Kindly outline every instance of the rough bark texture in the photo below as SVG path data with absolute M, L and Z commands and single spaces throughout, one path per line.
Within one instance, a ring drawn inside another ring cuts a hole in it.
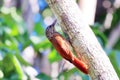
M 94 34 L 88 25 L 89 24 L 86 24 L 81 12 L 75 1 L 76 0 L 46 0 L 48 3 L 54 14 L 55 14 L 62 29 L 62 30 L 68 34 L 72 45 L 76 51 L 77 52 L 81 55 L 81 59 L 87 63 L 89 67 L 89 76 L 90 76 L 92 80 L 119 80 L 116 73 L 113 68 L 108 57 L 107 56 L 98 42 Z

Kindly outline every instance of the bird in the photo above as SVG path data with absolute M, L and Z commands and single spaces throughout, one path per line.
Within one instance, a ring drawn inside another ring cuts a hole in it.
M 86 74 L 88 74 L 88 65 L 84 62 L 75 56 L 72 51 L 71 51 L 69 42 L 59 33 L 56 31 L 55 30 L 55 25 L 57 21 L 56 19 L 52 24 L 47 27 L 45 33 L 46 31 L 46 36 L 48 39 L 52 44 L 56 50 L 61 56 L 61 57 L 65 59 L 71 63 L 75 66 L 81 71 Z

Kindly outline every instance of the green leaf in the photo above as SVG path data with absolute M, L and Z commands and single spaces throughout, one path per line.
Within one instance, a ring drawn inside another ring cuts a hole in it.
M 44 30 L 41 24 L 42 23 L 36 23 L 34 29 L 35 32 L 39 35 L 44 35 Z
M 120 50 L 120 37 L 116 42 L 116 43 L 113 48 L 119 50 Z
M 23 80 L 21 79 L 20 79 L 18 74 L 14 73 L 12 73 L 12 74 L 8 80 Z
M 120 8 L 118 8 L 117 10 L 116 8 L 116 12 L 115 10 L 113 14 L 112 24 L 111 25 L 113 30 L 113 27 L 117 26 L 116 25 L 120 20 Z
M 116 60 L 116 52 L 114 51 L 112 51 L 109 55 L 110 60 L 114 68 L 117 73 L 119 78 L 120 78 L 120 74 L 119 76 L 120 73 L 120 70 L 118 66 L 118 64 Z
M 44 49 L 50 48 L 51 47 L 51 43 L 46 39 L 44 41 L 40 43 L 40 47 Z
M 18 79 L 22 80 L 24 76 L 23 69 L 22 71 L 21 65 L 16 57 L 17 56 L 12 55 L 11 58 L 13 59 L 11 59 L 14 65 L 15 72 L 19 75 Z
M 2 65 L 0 65 L 6 77 L 10 77 L 12 72 L 13 74 L 15 72 L 18 76 L 19 74 L 18 78 L 19 80 L 23 80 L 22 79 L 24 75 L 23 71 L 19 62 L 15 55 L 8 53 L 4 58 L 2 62 Z
M 30 66 L 30 64 L 23 59 L 20 54 L 16 54 L 16 56 L 20 63 L 25 66 Z
M 22 44 L 22 50 L 23 50 L 28 46 L 32 43 L 31 42 L 29 38 L 28 37 L 27 32 L 26 34 L 17 36 L 16 38 L 19 42 L 20 43 Z
M 39 51 L 40 49 L 44 50 L 51 47 L 51 45 L 49 41 L 43 36 L 32 36 L 30 39 L 35 50 L 35 51 Z
M 18 36 L 19 34 L 19 32 L 17 26 L 13 27 L 10 35 L 13 36 Z
M 97 37 L 99 42 L 100 42 L 103 47 L 105 47 L 105 46 L 107 43 L 107 38 L 104 33 L 99 30 L 98 28 L 94 27 L 92 29 Z
M 41 73 L 36 76 L 36 77 L 41 80 L 52 80 L 51 77 L 43 73 Z
M 55 49 L 51 49 L 53 50 L 48 54 L 48 58 L 51 63 L 61 60 L 61 56 L 57 53 Z
M 4 74 L 6 77 L 10 76 L 10 72 L 11 74 L 14 70 L 14 66 L 10 57 L 12 57 L 10 55 L 6 55 L 2 61 L 2 65 L 0 65 L 4 73 Z

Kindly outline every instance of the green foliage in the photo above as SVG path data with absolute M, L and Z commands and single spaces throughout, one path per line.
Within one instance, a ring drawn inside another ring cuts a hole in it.
M 68 70 L 63 72 L 58 75 L 58 79 L 61 80 L 61 77 L 64 77 L 64 80 L 70 80 L 71 77 L 69 76 L 79 76 L 84 80 L 90 80 L 88 76 L 83 74 L 84 73 L 82 73 L 76 68 L 72 68 L 74 69 Z
M 96 36 L 99 42 L 102 46 L 102 47 L 106 47 L 105 46 L 107 43 L 107 38 L 105 34 L 99 30 L 99 29 L 101 25 L 100 24 L 96 24 L 92 26 L 92 29 Z
M 37 79 L 44 80 L 52 80 L 51 77 L 43 73 L 41 73 L 35 77 L 39 78 Z
M 116 54 L 117 52 L 120 54 L 120 50 L 119 53 L 118 51 L 112 51 L 109 55 L 110 60 L 113 65 L 114 68 L 116 72 L 120 79 L 120 74 L 119 76 L 120 72 L 120 68 L 117 62 L 116 58 Z
M 0 13 L 0 58 L 1 56 L 0 64 L 0 68 L 3 73 L 4 76 L 3 76 L 2 80 L 8 80 L 6 79 L 13 80 L 22 80 L 24 75 L 25 75 L 21 67 L 21 63 L 23 65 L 28 65 L 28 63 L 23 59 L 19 53 L 20 53 L 20 50 L 18 48 L 20 41 L 21 37 L 24 39 L 20 42 L 22 43 L 23 40 L 24 42 L 26 38 L 26 33 L 24 33 L 28 31 L 24 28 L 22 20 L 21 22 L 15 20 L 11 15 L 13 13 L 7 14 L 2 13 L 1 15 Z M 26 45 L 25 42 L 23 44 L 24 47 Z M 21 31 L 20 29 L 21 27 Z
M 58 61 L 62 60 L 61 59 L 61 56 L 57 53 L 55 49 L 52 49 L 50 54 L 48 56 L 49 61 L 52 63 Z
M 119 38 L 113 48 L 119 50 L 120 50 L 120 45 L 119 47 L 120 43 L 120 38 Z
M 113 18 L 111 27 L 112 26 L 113 27 L 117 25 L 120 19 L 120 14 L 119 16 L 120 12 L 120 8 L 119 8 L 113 13 Z M 112 29 L 113 28 L 111 28 L 111 29 Z
M 8 79 L 11 78 L 11 75 L 16 74 L 18 80 L 19 78 L 21 80 L 22 79 L 24 74 L 21 68 L 21 66 L 15 55 L 8 53 L 1 62 L 0 67 L 4 74 L 4 77 L 5 75 Z M 11 74 L 12 73 L 14 74 Z
M 41 24 L 42 23 L 35 23 L 34 27 L 34 31 L 39 35 L 43 36 L 44 34 L 44 30 Z

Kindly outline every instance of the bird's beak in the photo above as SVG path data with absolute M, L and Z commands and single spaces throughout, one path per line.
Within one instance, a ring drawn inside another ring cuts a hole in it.
M 51 31 L 55 32 L 53 31 L 55 31 L 55 27 L 54 27 L 57 21 L 56 19 L 50 26 Z
M 56 19 L 51 25 L 51 26 L 55 26 L 55 25 L 57 21 Z

